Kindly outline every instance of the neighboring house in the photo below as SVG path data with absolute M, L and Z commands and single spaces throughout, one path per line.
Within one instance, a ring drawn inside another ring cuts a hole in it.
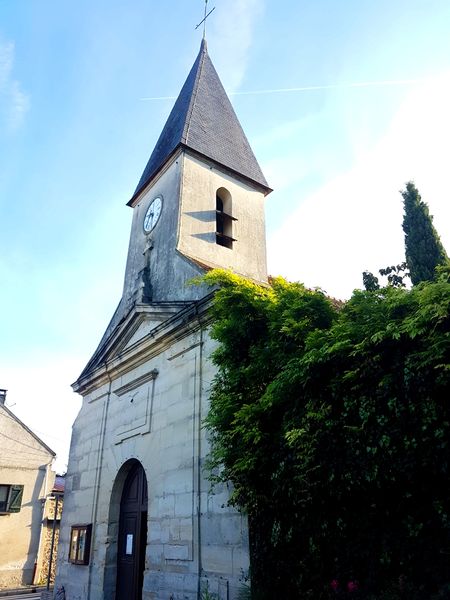
M 212 493 L 203 468 L 209 447 L 203 422 L 208 410 L 208 392 L 215 370 L 210 358 L 216 344 L 209 336 L 212 289 L 205 285 L 188 285 L 191 280 L 213 267 L 227 268 L 254 280 L 267 283 L 264 214 L 264 197 L 270 190 L 215 70 L 203 41 L 197 58 L 177 100 L 129 204 L 134 211 L 122 299 L 95 353 L 73 387 L 84 399 L 73 428 L 55 588 L 63 588 L 69 599 L 104 600 L 198 600 L 208 592 L 221 599 L 235 600 L 250 568 L 247 518 L 227 504 L 230 490 L 223 484 Z
M 45 499 L 44 504 L 41 535 L 35 575 L 33 583 L 40 585 L 49 583 L 52 585 L 54 581 L 56 569 L 56 560 L 58 547 L 60 524 L 63 506 L 64 496 L 65 480 L 65 476 L 56 475 L 54 485 L 49 495 Z
M 12 588 L 33 583 L 33 579 L 38 550 L 43 512 L 43 501 L 53 487 L 55 474 L 51 469 L 55 453 L 5 406 L 6 390 L 0 390 L 0 588 Z

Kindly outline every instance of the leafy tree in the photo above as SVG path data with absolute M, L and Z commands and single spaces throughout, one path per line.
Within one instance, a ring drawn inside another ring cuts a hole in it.
M 335 304 L 319 290 L 307 290 L 303 285 L 276 278 L 265 288 L 223 271 L 212 271 L 205 276 L 206 281 L 219 287 L 214 300 L 212 335 L 219 343 L 213 359 L 219 370 L 211 390 L 211 407 L 206 422 L 212 445 L 210 465 L 212 480 L 233 483 L 232 502 L 249 515 L 253 590 L 261 598 L 296 598 L 320 600 L 332 598 L 417 599 L 444 598 L 444 588 L 450 581 L 450 444 L 450 287 L 449 270 L 442 269 L 438 281 L 407 289 L 389 286 L 369 292 L 357 291 L 344 307 Z
M 363 281 L 364 289 L 368 291 L 374 291 L 380 289 L 379 279 L 371 272 L 369 271 L 364 271 L 362 275 L 363 275 Z
M 410 274 L 407 270 L 407 263 L 403 261 L 403 263 L 396 265 L 389 266 L 379 270 L 380 276 L 387 276 L 388 284 L 394 287 L 405 287 L 404 281 L 405 277 L 410 277 Z
M 410 274 L 407 270 L 407 266 L 406 261 L 397 265 L 388 266 L 378 270 L 379 274 L 384 277 L 387 277 L 388 284 L 393 287 L 406 287 L 404 280 L 410 277 Z M 374 291 L 380 289 L 379 279 L 375 275 L 369 271 L 363 271 L 363 286 L 366 291 Z
M 409 268 L 413 285 L 423 281 L 429 281 L 434 279 L 436 266 L 448 263 L 448 257 L 432 221 L 433 217 L 429 213 L 428 205 L 422 201 L 419 193 L 413 182 L 406 183 L 406 188 L 402 193 L 404 204 L 403 230 L 405 235 L 405 247 L 406 261 Z

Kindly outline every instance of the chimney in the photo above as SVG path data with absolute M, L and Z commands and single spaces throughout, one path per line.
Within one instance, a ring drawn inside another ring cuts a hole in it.
M 6 397 L 7 391 L 6 389 L 0 389 L 0 404 L 3 405 L 5 404 Z

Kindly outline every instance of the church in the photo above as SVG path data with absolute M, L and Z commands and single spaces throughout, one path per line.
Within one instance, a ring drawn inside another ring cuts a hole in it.
M 204 468 L 209 442 L 202 423 L 208 411 L 208 391 L 216 369 L 209 358 L 216 344 L 209 336 L 212 289 L 205 285 L 191 285 L 191 281 L 213 268 L 225 268 L 258 282 L 267 282 L 264 201 L 270 190 L 208 54 L 205 40 L 177 99 L 129 203 L 133 215 L 122 297 L 98 348 L 73 386 L 84 402 L 73 426 L 55 588 L 71 600 L 199 600 L 205 597 L 235 600 L 250 572 L 247 517 L 226 504 L 230 493 L 226 485 L 212 489 Z

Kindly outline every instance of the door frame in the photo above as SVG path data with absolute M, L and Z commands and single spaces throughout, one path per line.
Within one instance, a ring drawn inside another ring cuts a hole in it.
M 109 511 L 104 574 L 103 585 L 103 592 L 104 598 L 116 599 L 117 570 L 118 542 L 121 501 L 125 483 L 131 471 L 138 466 L 142 467 L 146 479 L 148 483 L 145 470 L 142 464 L 139 460 L 133 458 L 126 461 L 120 468 L 117 474 L 112 487 Z M 145 565 L 145 555 L 143 559 Z

